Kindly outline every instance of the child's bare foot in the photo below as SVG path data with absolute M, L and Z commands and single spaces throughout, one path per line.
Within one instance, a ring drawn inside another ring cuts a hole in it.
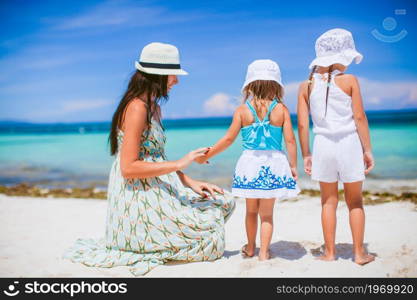
M 316 257 L 316 259 L 324 261 L 333 261 L 337 258 L 335 258 L 335 254 L 325 252 L 324 254 Z
M 363 254 L 356 254 L 354 259 L 355 263 L 359 264 L 360 265 L 364 265 L 371 262 L 375 260 L 375 256 L 365 253 L 361 253 Z
M 266 253 L 259 253 L 259 257 L 258 257 L 260 261 L 269 260 L 270 258 L 270 250 L 268 249 Z
M 255 250 L 256 246 L 252 246 L 251 248 L 248 244 L 245 244 L 241 249 L 241 253 L 243 258 L 249 258 L 254 256 L 255 254 Z

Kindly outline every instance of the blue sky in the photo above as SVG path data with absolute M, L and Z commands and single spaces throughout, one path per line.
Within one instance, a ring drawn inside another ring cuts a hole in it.
M 371 3 L 364 1 L 127 1 L 34 1 L 0 1 L 1 40 L 0 45 L 0 120 L 20 120 L 40 122 L 108 121 L 123 93 L 142 47 L 153 41 L 172 43 L 180 49 L 182 66 L 191 75 L 179 77 L 181 83 L 172 90 L 169 101 L 163 108 L 164 118 L 198 117 L 230 115 L 239 100 L 241 87 L 248 64 L 256 59 L 271 58 L 279 63 L 286 88 L 285 101 L 293 113 L 295 109 L 297 85 L 308 76 L 308 65 L 314 57 L 314 41 L 325 30 L 338 27 L 348 29 L 353 33 L 357 50 L 364 55 L 363 63 L 349 67 L 349 71 L 360 78 L 366 110 L 417 108 L 417 1 L 382 1 Z M 408 35 L 394 43 L 389 43 L 376 39 L 371 32 L 375 29 L 388 38 L 406 30 Z M 382 23 L 385 18 L 393 18 L 397 25 L 389 31 Z

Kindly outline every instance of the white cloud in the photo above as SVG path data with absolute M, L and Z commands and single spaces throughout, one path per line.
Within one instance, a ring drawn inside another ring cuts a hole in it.
M 145 25 L 150 22 L 153 18 L 157 18 L 161 12 L 159 9 L 154 9 L 143 7 L 117 7 L 114 2 L 108 2 L 98 6 L 91 10 L 74 17 L 64 19 L 56 25 L 56 29 L 67 30 L 106 26 L 115 26 L 130 23 L 141 24 Z
M 133 1 L 119 1 L 111 0 L 100 4 L 84 12 L 72 17 L 57 19 L 44 19 L 45 22 L 50 23 L 56 23 L 53 27 L 54 29 L 63 30 L 71 30 L 95 28 L 109 26 L 144 26 L 185 22 L 202 17 L 202 15 L 198 13 L 194 13 L 186 15 L 179 13 L 170 13 L 166 8 L 154 6 L 145 6 Z
M 397 81 L 399 82 L 391 81 L 377 81 L 371 80 L 364 78 L 359 78 L 363 98 L 365 103 L 377 105 L 387 104 L 386 101 L 394 101 L 400 105 L 396 108 L 402 108 L 408 105 L 417 105 L 417 81 Z
M 23 115 L 23 118 L 30 121 L 40 121 L 57 122 L 61 121 L 63 117 L 68 117 L 70 114 L 73 117 L 81 116 L 83 112 L 87 112 L 91 111 L 91 114 L 94 115 L 94 110 L 95 110 L 109 106 L 113 104 L 111 101 L 102 99 L 93 99 L 91 100 L 77 100 L 67 101 L 59 103 L 54 107 L 41 108 L 34 110 L 32 110 L 25 115 Z
M 110 101 L 106 100 L 84 100 L 80 101 L 70 101 L 62 103 L 60 110 L 63 114 L 64 113 L 83 111 L 90 110 L 110 105 L 112 104 Z
M 204 102 L 203 107 L 205 116 L 231 116 L 238 105 L 237 100 L 228 95 L 224 93 L 216 93 Z
M 48 57 L 50 58 L 45 57 L 40 59 L 34 60 L 32 59 L 25 62 L 22 62 L 17 66 L 23 69 L 48 69 L 53 68 L 64 65 L 70 64 L 76 62 L 76 60 L 74 57 L 70 58 L 66 57 Z
M 91 61 L 95 59 L 102 59 L 111 55 L 107 53 L 92 53 L 84 51 L 79 51 L 75 46 L 59 46 L 61 47 L 44 45 L 32 45 L 16 53 L 9 55 L 2 59 L 0 59 L 0 69 L 7 70 L 9 76 L 13 73 L 17 73 L 23 70 L 34 70 L 51 69 L 65 65 L 77 63 L 83 61 Z
M 283 101 L 290 111 L 290 113 L 296 113 L 297 98 L 298 94 L 298 90 L 300 83 L 301 82 L 291 82 L 284 85 L 284 97 Z

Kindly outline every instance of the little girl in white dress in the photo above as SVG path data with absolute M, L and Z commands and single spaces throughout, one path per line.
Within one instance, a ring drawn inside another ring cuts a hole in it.
M 242 135 L 244 150 L 237 163 L 232 184 L 232 195 L 246 198 L 246 228 L 248 243 L 242 247 L 242 256 L 251 257 L 255 254 L 258 214 L 261 220 L 261 226 L 259 260 L 270 259 L 269 246 L 271 241 L 273 229 L 273 209 L 276 198 L 283 198 L 294 197 L 300 192 L 296 182 L 297 176 L 296 164 L 297 166 L 296 143 L 292 127 L 289 111 L 282 102 L 283 90 L 279 66 L 272 60 L 255 60 L 248 68 L 245 82 L 242 89 L 246 103 L 239 106 L 234 113 L 232 124 L 224 137 L 217 142 L 199 162 L 203 163 L 209 158 L 224 150 L 232 144 L 240 131 Z M 289 158 L 289 163 L 286 155 L 282 150 L 282 139 L 283 135 L 285 140 Z

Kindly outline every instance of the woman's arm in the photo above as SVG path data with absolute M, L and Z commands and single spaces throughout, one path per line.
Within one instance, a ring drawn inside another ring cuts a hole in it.
M 124 133 L 123 142 L 121 146 L 120 160 L 122 176 L 125 178 L 145 178 L 158 176 L 166 174 L 186 168 L 194 159 L 204 154 L 207 150 L 207 148 L 201 148 L 191 152 L 179 160 L 162 162 L 147 162 L 139 160 L 138 156 L 142 133 L 144 131 L 147 112 L 147 108 L 145 103 L 139 100 L 132 100 L 126 108 L 124 123 Z
M 283 106 L 284 114 L 283 130 L 284 138 L 286 144 L 286 148 L 288 153 L 288 158 L 291 170 L 292 170 L 293 176 L 296 180 L 297 178 L 297 147 L 292 125 L 291 120 L 290 114 L 288 110 L 285 106 Z
M 353 116 L 356 126 L 359 137 L 362 145 L 366 167 L 365 173 L 368 174 L 370 170 L 374 167 L 374 160 L 372 156 L 372 149 L 368 121 L 363 107 L 363 103 L 358 80 L 354 75 L 349 74 L 348 78 L 351 83 L 352 91 L 352 106 Z
M 297 124 L 300 144 L 302 154 L 304 161 L 304 170 L 307 174 L 311 175 L 311 155 L 309 141 L 309 108 L 307 103 L 308 99 L 307 91 L 308 89 L 308 82 L 306 81 L 301 83 L 299 89 L 298 95 L 297 114 L 298 126 Z
M 195 161 L 199 163 L 204 163 L 210 158 L 218 154 L 226 149 L 233 143 L 241 129 L 241 115 L 242 105 L 236 109 L 236 110 L 233 116 L 232 122 L 228 130 L 224 136 L 212 147 L 210 147 L 209 151 L 203 156 Z

